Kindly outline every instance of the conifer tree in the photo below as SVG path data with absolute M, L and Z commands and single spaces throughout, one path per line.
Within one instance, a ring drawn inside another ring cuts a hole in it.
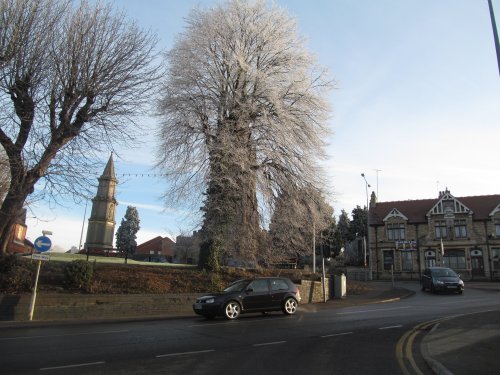
M 128 206 L 126 213 L 124 217 L 121 222 L 120 226 L 117 231 L 116 236 L 116 247 L 121 255 L 125 257 L 125 263 L 127 263 L 128 257 L 129 255 L 133 255 L 137 246 L 136 235 L 140 228 L 140 221 L 138 212 L 136 208 L 132 206 Z

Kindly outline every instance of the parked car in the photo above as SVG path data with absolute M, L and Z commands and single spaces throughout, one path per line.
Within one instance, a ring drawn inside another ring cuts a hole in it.
M 301 299 L 299 289 L 290 279 L 283 277 L 264 277 L 236 281 L 230 285 L 221 293 L 206 295 L 199 297 L 193 305 L 194 312 L 211 320 L 217 316 L 222 316 L 228 319 L 236 319 L 242 313 L 280 311 L 287 315 L 291 315 L 296 312 Z
M 464 282 L 456 272 L 450 268 L 444 267 L 430 267 L 424 270 L 421 280 L 422 291 L 429 289 L 431 292 L 436 293 L 439 291 L 453 291 L 462 294 L 464 290 Z

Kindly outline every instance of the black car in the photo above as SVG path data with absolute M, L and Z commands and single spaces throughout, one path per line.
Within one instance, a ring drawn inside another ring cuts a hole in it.
M 421 280 L 422 291 L 428 289 L 432 292 L 435 293 L 439 291 L 453 291 L 462 294 L 464 290 L 464 283 L 461 279 L 459 275 L 453 270 L 449 268 L 443 267 L 430 267 L 424 270 Z
M 290 316 L 296 312 L 301 299 L 299 289 L 290 279 L 283 277 L 266 277 L 264 278 L 259 278 L 239 280 L 234 282 L 221 293 L 207 295 L 199 297 L 193 305 L 194 312 L 209 319 L 215 318 L 217 316 L 222 316 L 228 319 L 236 319 L 242 313 L 280 311 Z

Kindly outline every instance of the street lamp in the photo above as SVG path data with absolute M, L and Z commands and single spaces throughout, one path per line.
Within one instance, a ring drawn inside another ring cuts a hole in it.
M 368 249 L 369 263 L 369 280 L 372 280 L 372 260 L 370 243 L 369 228 L 369 220 L 370 222 L 369 213 L 369 201 L 368 190 L 371 186 L 366 179 L 365 174 L 361 172 L 361 175 L 365 182 L 366 199 L 367 203 L 366 205 L 367 209 L 367 226 L 366 241 L 364 259 L 364 264 L 366 268 L 366 249 Z

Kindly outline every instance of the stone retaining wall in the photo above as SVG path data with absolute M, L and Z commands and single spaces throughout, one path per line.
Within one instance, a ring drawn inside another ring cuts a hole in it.
M 192 313 L 192 305 L 199 294 L 168 294 L 162 295 L 140 294 L 116 295 L 108 294 L 94 295 L 58 293 L 42 293 L 37 293 L 36 305 L 32 320 L 43 321 L 130 318 L 137 317 L 172 316 Z M 28 320 L 31 294 L 21 295 L 0 295 L 0 321 L 21 321 Z M 303 303 L 323 302 L 323 292 L 321 282 L 302 281 L 299 287 Z M 329 284 L 328 279 L 325 286 L 327 299 L 329 299 Z

